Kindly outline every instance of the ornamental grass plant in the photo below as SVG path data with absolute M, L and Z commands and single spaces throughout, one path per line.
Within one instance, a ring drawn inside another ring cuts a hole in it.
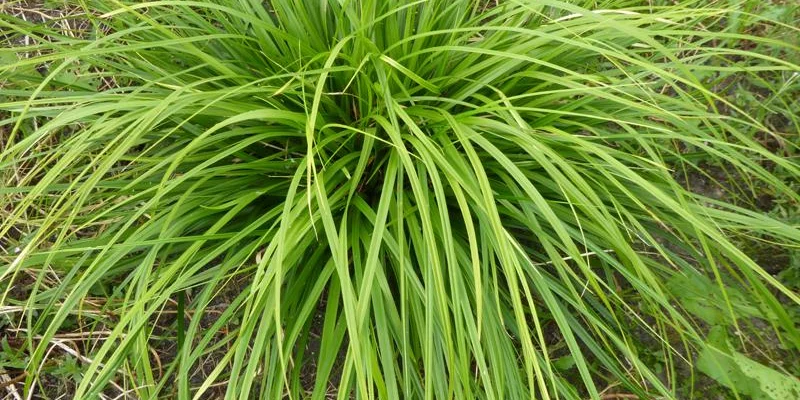
M 800 57 L 796 9 L 746 2 L 585 0 L 268 0 L 81 0 L 56 3 L 43 23 L 9 11 L 0 16 L 0 293 L 4 390 L 45 397 L 56 375 L 70 398 L 384 399 L 608 399 L 705 398 L 702 381 L 730 398 L 792 399 L 800 370 L 799 294 L 748 250 L 756 242 L 795 258 L 800 241 L 797 206 Z M 782 206 L 783 214 L 756 205 L 763 192 Z M 692 189 L 697 178 L 714 183 L 715 191 L 700 193 Z

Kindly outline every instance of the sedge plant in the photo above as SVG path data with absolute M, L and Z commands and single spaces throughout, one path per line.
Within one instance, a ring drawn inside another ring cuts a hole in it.
M 4 46 L 0 51 L 1 218 L 0 295 L 7 331 L 26 358 L 16 385 L 27 393 L 40 393 L 48 360 L 68 352 L 81 364 L 70 393 L 75 398 L 281 399 L 285 398 L 564 399 L 594 398 L 676 398 L 699 379 L 698 354 L 719 347 L 707 338 L 712 327 L 728 335 L 727 344 L 748 355 L 768 340 L 746 332 L 768 332 L 784 355 L 800 355 L 796 308 L 800 297 L 755 262 L 738 244 L 750 237 L 788 250 L 800 246 L 800 228 L 743 205 L 690 191 L 682 178 L 703 171 L 698 160 L 726 165 L 738 187 L 767 187 L 791 204 L 800 198 L 780 176 L 800 177 L 798 161 L 767 149 L 756 137 L 778 135 L 773 127 L 716 89 L 733 74 L 791 76 L 798 73 L 798 44 L 734 30 L 730 21 L 766 22 L 733 6 L 695 2 L 660 6 L 637 1 L 291 0 L 82 0 L 65 3 L 68 13 L 40 25 L 8 14 L 0 17 Z M 795 109 L 784 86 L 773 82 L 771 105 Z M 784 376 L 792 373 L 768 356 L 758 361 Z M 64 332 L 78 332 L 66 346 Z

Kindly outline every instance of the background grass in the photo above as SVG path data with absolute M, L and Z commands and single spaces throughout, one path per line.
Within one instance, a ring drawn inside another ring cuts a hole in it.
M 721 397 L 792 398 L 799 374 L 798 289 L 800 80 L 797 6 L 781 2 L 502 1 L 345 1 L 311 2 L 207 1 L 4 3 L 2 18 L 0 200 L 2 343 L 0 370 L 8 396 L 95 398 L 700 398 Z

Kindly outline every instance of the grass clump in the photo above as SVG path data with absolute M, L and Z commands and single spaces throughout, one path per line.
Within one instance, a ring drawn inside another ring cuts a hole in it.
M 745 31 L 757 25 L 797 33 L 797 29 L 744 11 L 688 2 L 683 6 L 642 5 L 634 1 L 503 1 L 498 4 L 466 0 L 372 1 L 86 1 L 62 19 L 85 28 L 73 35 L 57 23 L 33 24 L 5 14 L 0 20 L 3 35 L 0 170 L 2 202 L 0 287 L 6 328 L 22 361 L 13 367 L 23 391 L 40 391 L 48 362 L 59 354 L 72 358 L 69 390 L 74 397 L 281 398 L 610 398 L 615 395 L 665 399 L 694 392 L 699 370 L 735 392 L 750 393 L 714 371 L 714 359 L 759 353 L 757 364 L 782 378 L 799 371 L 774 359 L 800 352 L 797 312 L 800 298 L 739 248 L 744 237 L 795 250 L 800 243 L 800 227 L 738 203 L 691 192 L 682 178 L 703 171 L 701 162 L 724 165 L 742 198 L 765 186 L 787 208 L 800 200 L 785 177 L 798 178 L 797 144 L 784 135 L 799 124 L 795 115 L 780 130 L 767 120 L 777 110 L 797 111 L 797 79 L 767 84 L 758 95 L 773 99 L 756 112 L 737 103 L 719 88 L 757 76 L 798 76 L 798 44 Z M 772 152 L 759 138 L 774 138 L 790 153 Z

